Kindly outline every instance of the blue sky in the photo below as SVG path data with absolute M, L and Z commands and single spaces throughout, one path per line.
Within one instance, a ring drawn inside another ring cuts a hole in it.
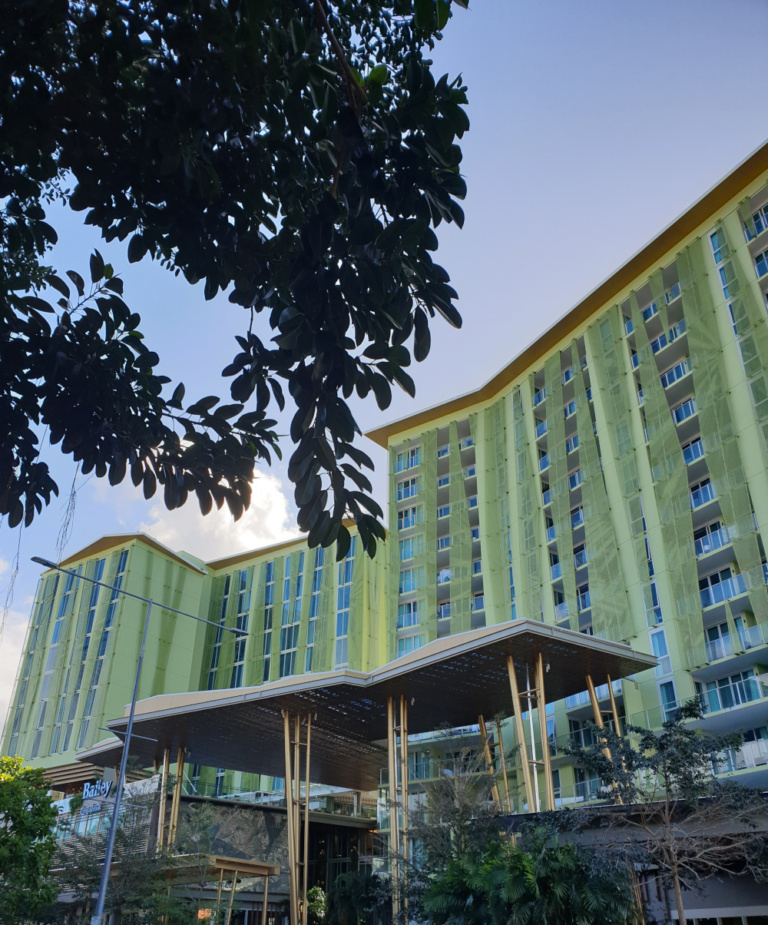
M 372 403 L 361 403 L 354 409 L 363 431 L 478 387 L 767 138 L 768 3 L 763 0 L 546 0 L 477 0 L 467 12 L 457 9 L 434 56 L 438 72 L 462 73 L 469 88 L 471 131 L 465 138 L 463 171 L 469 186 L 464 230 L 442 229 L 438 260 L 447 268 L 460 295 L 464 326 L 460 332 L 436 322 L 429 359 L 412 370 L 418 388 L 415 402 L 399 393 L 383 415 Z M 128 485 L 110 488 L 103 480 L 76 478 L 75 510 L 67 543 L 58 549 L 75 467 L 52 449 L 48 455 L 63 496 L 21 533 L 0 525 L 0 607 L 4 602 L 17 551 L 19 569 L 0 647 L 0 723 L 4 717 L 39 570 L 28 561 L 33 554 L 51 558 L 72 553 L 102 534 L 145 530 L 170 545 L 209 558 L 283 539 L 296 533 L 291 493 L 282 464 L 256 479 L 253 509 L 236 525 L 223 514 L 201 519 L 192 501 L 178 512 L 166 512 L 157 500 L 147 502 Z M 163 373 L 186 382 L 188 397 L 222 393 L 218 372 L 234 354 L 234 335 L 244 327 L 242 311 L 221 298 L 206 304 L 200 287 L 192 287 L 149 262 L 129 266 L 123 245 L 104 247 L 80 222 L 80 215 L 61 213 L 53 221 L 61 236 L 53 261 L 61 269 L 86 270 L 89 252 L 97 245 L 126 281 L 126 302 L 142 315 L 147 340 L 161 356 Z M 384 453 L 369 445 L 378 467 L 374 486 L 381 502 L 385 501 Z

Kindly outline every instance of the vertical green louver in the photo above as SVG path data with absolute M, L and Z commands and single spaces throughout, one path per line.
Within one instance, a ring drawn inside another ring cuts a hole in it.
M 450 484 L 449 488 L 450 510 L 450 525 L 452 540 L 450 555 L 451 581 L 451 632 L 462 632 L 470 629 L 472 612 L 470 567 L 471 563 L 471 537 L 458 432 L 456 422 L 451 422 L 449 430 L 449 462 Z
M 593 389 L 599 388 L 605 424 L 596 437 L 590 414 L 584 412 L 579 419 L 580 450 L 583 445 L 583 495 L 586 544 L 589 552 L 589 584 L 594 634 L 625 640 L 632 635 L 633 627 L 618 550 L 618 543 L 611 514 L 601 462 L 602 444 L 612 449 L 612 441 L 621 436 L 620 426 L 628 414 L 628 399 L 626 387 L 626 363 L 621 353 L 623 338 L 618 306 L 613 306 L 601 320 L 587 329 L 585 339 L 587 347 L 589 367 L 594 373 L 591 380 Z M 578 395 L 584 385 L 583 370 L 577 378 Z
M 516 553 L 519 558 L 515 559 L 515 542 L 513 537 L 513 566 L 515 577 L 519 617 L 528 619 L 541 620 L 542 614 L 541 550 L 543 543 L 543 524 L 541 520 L 539 483 L 538 474 L 534 468 L 535 445 L 531 446 L 532 440 L 526 428 L 521 389 L 515 389 L 512 394 L 514 429 L 515 465 L 515 491 L 510 493 L 510 515 L 517 534 Z M 532 380 L 527 387 L 532 395 Z
M 437 429 L 431 429 L 424 434 L 422 465 L 422 478 L 421 493 L 416 497 L 431 499 L 424 507 L 424 536 L 423 551 L 415 561 L 416 566 L 423 565 L 425 576 L 425 598 L 420 617 L 420 623 L 427 643 L 437 638 L 437 591 L 436 587 L 437 555 L 436 531 L 437 527 L 436 493 L 437 479 Z

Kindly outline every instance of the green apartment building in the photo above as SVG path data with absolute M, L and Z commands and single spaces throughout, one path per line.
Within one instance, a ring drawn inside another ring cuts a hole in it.
M 103 537 L 63 562 L 66 567 L 223 625 L 247 629 L 246 639 L 168 613 L 152 621 L 140 695 L 247 687 L 289 676 L 346 667 L 367 671 L 440 637 L 523 617 L 623 642 L 659 657 L 659 667 L 597 691 L 608 711 L 611 693 L 623 720 L 656 728 L 680 701 L 699 695 L 709 730 L 743 730 L 746 744 L 720 769 L 758 787 L 768 784 L 768 150 L 766 144 L 476 392 L 376 430 L 367 436 L 389 449 L 389 538 L 373 562 L 355 545 L 339 564 L 332 550 L 310 549 L 300 540 L 207 563 L 141 535 Z M 40 581 L 2 749 L 42 765 L 61 789 L 94 773 L 76 761 L 78 751 L 94 745 L 131 697 L 144 604 L 50 570 Z M 563 802 L 587 798 L 597 788 L 562 755 L 560 744 L 583 741 L 591 708 L 586 692 L 557 704 L 546 717 L 556 796 Z M 187 786 L 211 794 L 268 790 L 280 783 L 222 769 L 194 768 Z M 449 739 L 412 742 L 411 770 L 415 780 L 430 778 L 453 749 Z

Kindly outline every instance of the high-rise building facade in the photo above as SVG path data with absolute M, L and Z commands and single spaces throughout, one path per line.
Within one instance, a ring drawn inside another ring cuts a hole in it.
M 712 731 L 742 729 L 746 744 L 720 769 L 762 786 L 768 784 L 768 399 L 768 145 L 760 149 L 478 391 L 370 433 L 390 453 L 389 539 L 372 563 L 355 544 L 339 564 L 331 550 L 310 550 L 301 540 L 207 564 L 141 536 L 105 538 L 67 560 L 67 566 L 215 622 L 248 630 L 244 640 L 179 617 L 155 620 L 140 694 L 250 686 L 305 672 L 345 667 L 369 669 L 440 637 L 523 617 L 625 642 L 659 657 L 659 668 L 598 691 L 606 705 L 612 696 L 624 721 L 657 728 L 680 702 L 698 695 Z M 52 768 L 72 767 L 77 750 L 92 745 L 129 698 L 141 626 L 141 604 L 52 571 L 42 577 L 2 747 Z M 586 693 L 552 707 L 547 726 L 560 800 L 584 798 L 593 786 L 560 752 L 560 744 L 584 742 L 591 710 Z M 429 776 L 429 761 L 416 757 L 414 775 Z M 217 769 L 218 791 L 233 784 Z

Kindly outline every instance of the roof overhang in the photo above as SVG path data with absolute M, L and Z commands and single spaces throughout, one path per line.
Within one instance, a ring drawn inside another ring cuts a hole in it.
M 381 744 L 387 735 L 387 699 L 405 695 L 409 704 L 409 735 L 474 724 L 479 716 L 513 712 L 506 657 L 513 655 L 521 691 L 528 689 L 526 666 L 533 666 L 541 653 L 545 668 L 545 701 L 552 702 L 585 690 L 587 674 L 599 685 L 609 675 L 614 680 L 654 667 L 658 660 L 621 644 L 525 619 L 443 638 L 368 673 L 345 670 L 293 677 L 251 688 L 191 692 L 147 698 L 137 704 L 134 729 L 131 751 L 144 765 L 160 762 L 167 747 L 174 758 L 178 748 L 185 748 L 186 762 L 283 777 L 284 773 L 283 713 L 312 714 L 311 781 L 366 791 L 377 787 L 380 768 L 386 764 L 386 753 Z M 117 765 L 123 745 L 117 736 L 79 754 L 78 759 L 104 766 Z M 108 723 L 119 736 L 127 727 L 126 716 Z

